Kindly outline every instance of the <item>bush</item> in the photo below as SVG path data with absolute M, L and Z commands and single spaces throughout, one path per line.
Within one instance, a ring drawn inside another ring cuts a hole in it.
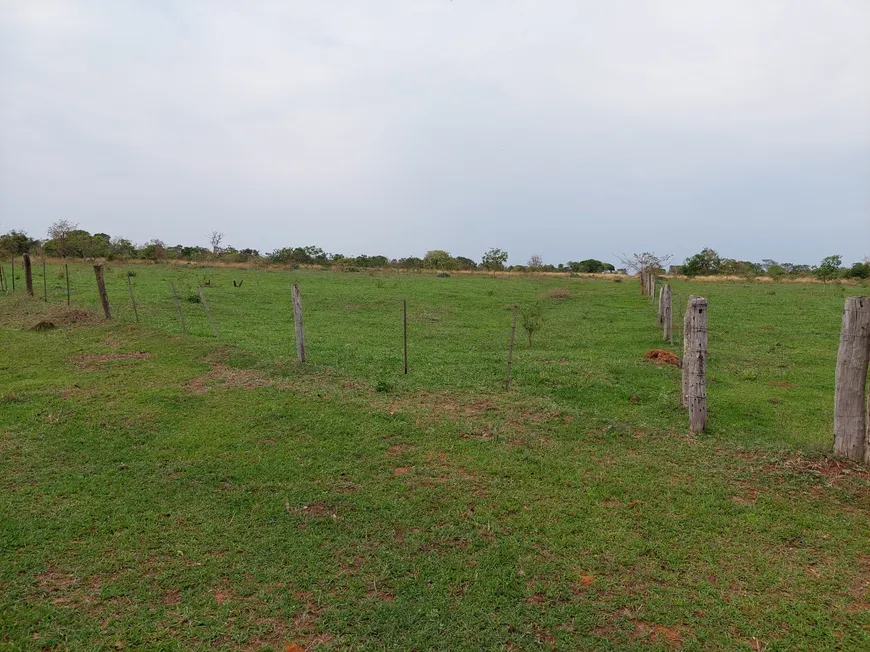
M 437 278 L 449 278 L 451 275 L 449 273 L 443 272 L 436 275 Z

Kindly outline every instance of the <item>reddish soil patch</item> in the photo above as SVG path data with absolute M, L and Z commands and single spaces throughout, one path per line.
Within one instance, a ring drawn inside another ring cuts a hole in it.
M 178 591 L 173 590 L 166 593 L 163 599 L 163 604 L 168 605 L 174 605 L 179 603 L 180 599 L 180 595 Z
M 786 388 L 791 387 L 797 386 L 787 381 L 773 381 L 768 383 L 768 385 L 776 387 Z
M 316 502 L 302 507 L 302 512 L 308 516 L 319 517 L 330 515 L 335 515 L 326 505 L 320 502 Z
M 395 600 L 395 595 L 387 592 L 373 590 L 366 593 L 367 598 L 376 598 L 387 602 L 391 602 Z
M 655 643 L 659 643 L 669 648 L 682 648 L 684 633 L 681 629 L 685 629 L 690 633 L 692 628 L 671 628 L 666 626 L 653 623 L 648 623 L 640 621 L 635 621 L 635 631 L 632 636 L 633 640 L 643 639 L 647 639 Z
M 409 444 L 403 443 L 399 443 L 391 446 L 387 453 L 388 456 L 394 457 L 403 455 L 409 452 L 415 448 L 414 446 Z
M 414 467 L 398 467 L 394 469 L 394 476 L 404 476 L 410 474 L 413 468 Z
M 252 389 L 272 384 L 272 381 L 259 372 L 252 370 L 235 369 L 221 363 L 213 363 L 211 371 L 207 374 L 190 380 L 184 387 L 192 394 L 199 395 L 204 394 L 213 389 L 221 388 L 222 389 L 233 388 Z
M 214 596 L 215 600 L 220 606 L 230 600 L 229 592 L 218 590 L 220 591 L 215 591 Z
M 579 579 L 582 586 L 587 587 L 591 585 L 594 581 L 594 577 L 590 575 L 581 575 Z
M 139 360 L 146 360 L 150 358 L 150 354 L 143 351 L 131 351 L 133 352 L 121 353 L 99 354 L 82 354 L 68 357 L 67 360 L 81 369 L 92 370 L 103 364 L 116 361 Z
M 656 349 L 648 352 L 645 356 L 645 358 L 654 362 L 657 364 L 671 365 L 677 367 L 681 366 L 680 360 L 674 353 L 664 350 Z

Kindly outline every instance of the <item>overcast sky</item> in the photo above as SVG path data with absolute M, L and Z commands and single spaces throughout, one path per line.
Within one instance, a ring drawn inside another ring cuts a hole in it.
M 551 263 L 594 257 L 614 261 L 614 253 L 650 250 L 683 258 L 707 245 L 732 258 L 812 263 L 838 252 L 847 264 L 870 255 L 870 3 L 866 0 L 607 0 L 473 0 L 317 1 L 195 0 L 0 0 L 0 233 L 15 227 L 43 238 L 50 222 L 63 217 L 92 232 L 205 246 L 211 229 L 225 232 L 225 244 L 261 249 L 316 244 L 331 252 L 408 256 L 439 248 L 477 259 L 488 247 L 502 247 L 518 265 L 536 253 Z

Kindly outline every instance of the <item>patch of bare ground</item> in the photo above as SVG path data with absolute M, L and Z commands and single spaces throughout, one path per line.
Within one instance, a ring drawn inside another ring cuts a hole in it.
M 678 649 L 682 648 L 684 638 L 694 636 L 694 630 L 688 626 L 678 625 L 671 627 L 654 623 L 634 620 L 635 631 L 629 635 L 634 641 L 648 641 L 655 644 L 663 646 L 669 649 Z
M 90 371 L 99 369 L 102 365 L 115 362 L 138 361 L 150 359 L 150 353 L 143 351 L 132 351 L 123 353 L 83 354 L 68 357 L 66 360 L 83 370 Z
M 212 368 L 207 374 L 191 379 L 184 387 L 190 393 L 196 395 L 202 395 L 214 389 L 228 389 L 233 388 L 252 389 L 276 384 L 274 380 L 257 371 L 246 369 L 236 369 L 222 363 L 212 363 Z
M 845 609 L 851 613 L 870 613 L 870 556 L 865 556 L 860 557 L 857 572 L 849 585 L 848 595 L 850 599 L 850 603 Z

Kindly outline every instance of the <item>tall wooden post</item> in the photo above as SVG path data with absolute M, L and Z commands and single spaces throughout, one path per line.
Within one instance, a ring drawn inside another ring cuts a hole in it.
M 506 391 L 510 389 L 512 358 L 515 340 L 516 324 L 518 308 L 516 303 L 513 308 L 512 322 L 510 335 L 508 356 L 505 386 Z
M 186 324 L 184 318 L 179 298 L 173 281 L 170 281 L 174 302 L 176 307 L 177 313 L 182 329 L 183 335 L 186 336 L 187 334 Z
M 47 286 L 46 265 L 46 261 L 43 253 L 42 266 L 43 275 L 44 295 L 44 301 L 47 302 Z
M 111 314 L 110 307 L 105 287 L 103 269 L 103 264 L 98 264 L 93 266 L 96 278 L 98 290 L 106 320 L 111 320 Z
M 404 366 L 404 374 L 407 375 L 408 373 L 408 344 L 407 321 L 407 301 L 403 299 L 403 322 Z
M 662 289 L 660 301 L 662 314 L 661 321 L 663 328 L 663 338 L 673 345 L 672 310 L 672 292 L 669 284 L 665 284 Z
M 295 327 L 296 343 L 298 359 L 302 363 L 306 363 L 306 354 L 304 340 L 303 315 L 302 310 L 300 289 L 298 284 L 293 284 L 292 289 L 292 299 Z
M 34 294 L 33 290 L 32 267 L 31 259 L 29 254 L 25 253 L 22 257 L 23 257 L 24 270 L 25 274 L 26 290 L 27 294 L 32 297 Z
M 69 272 L 67 263 L 64 265 L 65 273 L 66 284 L 67 298 L 67 304 L 69 308 L 71 302 L 70 283 Z
M 657 323 L 661 326 L 664 322 L 664 292 L 665 286 L 661 286 L 659 289 L 658 302 L 658 310 Z
M 11 260 L 11 267 L 12 289 L 13 294 L 15 291 L 15 281 L 14 260 L 14 255 Z
M 5 293 L 6 287 L 5 280 L 4 269 L 2 264 L 0 264 L 0 291 L 4 291 Z
M 200 285 L 199 292 L 201 303 L 206 313 L 213 331 L 215 335 L 216 339 L 219 339 L 219 332 L 214 319 L 210 310 L 210 308 L 205 296 L 203 288 Z
M 133 290 L 131 278 L 129 272 L 127 276 L 128 287 L 132 305 L 134 312 L 135 320 L 137 324 L 139 323 L 138 312 L 134 295 Z
M 870 355 L 870 297 L 851 297 L 846 299 L 842 320 L 835 379 L 834 420 L 834 454 L 854 460 L 870 462 L 870 446 L 867 442 L 867 423 L 868 417 L 865 407 L 867 401 L 865 391 Z
M 694 434 L 705 430 L 707 415 L 706 392 L 706 372 L 708 329 L 708 304 L 706 298 L 690 296 L 685 318 L 684 345 L 684 352 L 682 369 L 683 405 L 689 409 L 690 432 Z

